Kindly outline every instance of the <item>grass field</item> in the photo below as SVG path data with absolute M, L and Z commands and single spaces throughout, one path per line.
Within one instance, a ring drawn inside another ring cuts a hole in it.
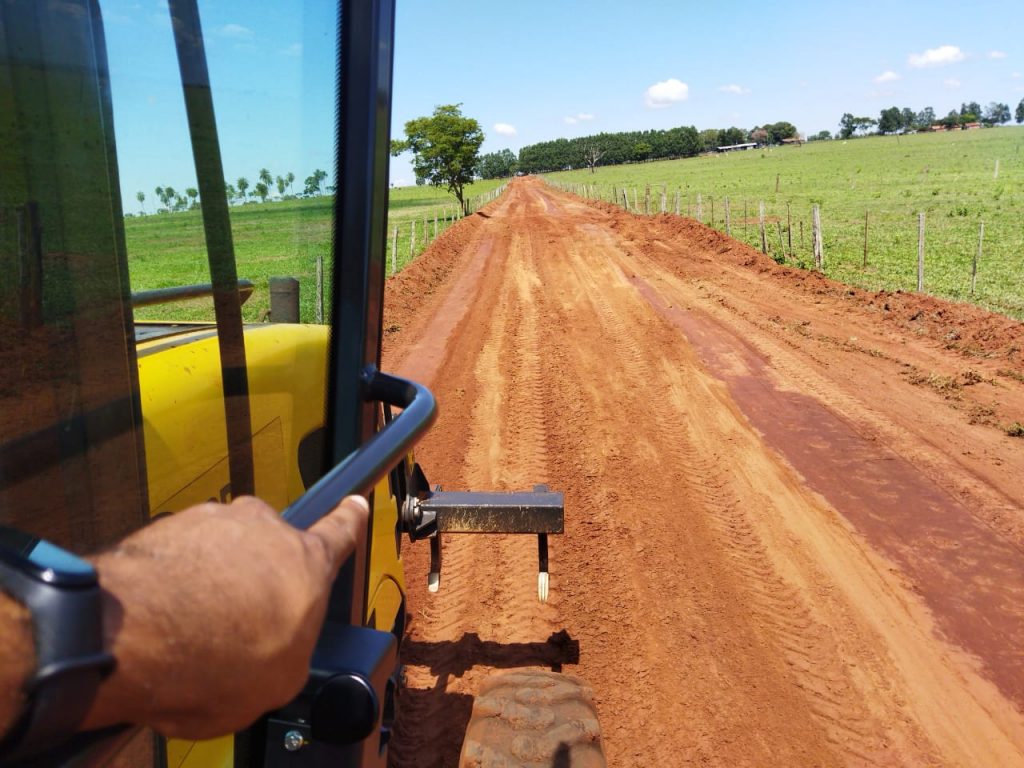
M 288 276 L 300 279 L 300 316 L 304 323 L 315 319 L 315 281 L 317 257 L 330 258 L 332 197 L 320 197 L 231 207 L 232 230 L 239 278 L 249 278 L 255 285 L 253 296 L 242 308 L 245 321 L 259 321 L 269 307 L 268 279 L 272 276 Z M 125 220 L 131 287 L 137 290 L 210 282 L 201 215 L 197 210 L 129 218 Z M 438 232 L 443 231 L 445 211 L 451 220 L 457 212 L 457 201 L 443 190 L 426 186 L 391 189 L 388 228 L 388 263 L 390 271 L 393 227 L 399 229 L 398 270 L 409 262 L 412 222 L 417 222 L 416 254 L 423 251 L 423 220 L 427 219 L 430 238 L 434 235 L 434 215 L 438 216 Z M 213 318 L 212 300 L 200 299 L 187 302 L 143 308 L 135 313 L 141 319 L 204 320 Z M 487 193 L 501 185 L 502 181 L 485 181 L 466 188 L 467 199 Z
M 723 198 L 730 198 L 732 236 L 759 247 L 758 204 L 762 199 L 767 207 L 769 252 L 778 260 L 804 268 L 811 264 L 811 208 L 821 205 L 825 271 L 829 276 L 869 289 L 916 290 L 919 212 L 926 214 L 925 291 L 957 300 L 971 301 L 1021 319 L 1024 312 L 1024 127 L 1003 127 L 985 130 L 866 138 L 724 154 L 716 156 L 598 168 L 593 175 L 587 170 L 548 174 L 550 181 L 591 185 L 607 200 L 613 188 L 629 190 L 630 203 L 635 188 L 642 209 L 646 184 L 651 186 L 652 208 L 659 210 L 662 185 L 666 188 L 668 209 L 674 211 L 676 190 L 680 191 L 682 214 L 696 215 L 696 197 L 701 194 L 704 222 L 725 230 Z M 975 296 L 970 295 L 971 262 L 978 248 L 979 223 L 985 221 L 983 254 L 979 264 Z M 868 217 L 868 266 L 863 268 L 865 212 Z M 792 254 L 787 221 L 792 220 Z

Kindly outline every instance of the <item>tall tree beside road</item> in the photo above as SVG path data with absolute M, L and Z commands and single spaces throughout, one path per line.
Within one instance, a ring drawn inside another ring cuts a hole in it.
M 249 181 L 245 177 L 241 177 L 236 181 L 236 185 L 238 192 L 239 197 L 244 201 L 246 197 L 246 192 L 249 186 Z
M 418 180 L 423 179 L 433 186 L 446 188 L 454 195 L 465 211 L 464 186 L 471 182 L 479 160 L 478 154 L 485 137 L 477 120 L 464 116 L 461 111 L 461 104 L 436 106 L 432 116 L 413 119 L 405 124 L 406 139 L 392 141 L 391 153 L 396 156 L 406 151 L 412 151 L 414 172 Z

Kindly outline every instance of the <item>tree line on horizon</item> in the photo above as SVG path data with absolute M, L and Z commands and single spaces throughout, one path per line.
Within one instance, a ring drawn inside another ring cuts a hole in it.
M 284 200 L 300 197 L 309 197 L 322 196 L 327 191 L 332 191 L 333 187 L 324 185 L 329 175 L 321 169 L 315 169 L 313 173 L 305 179 L 303 191 L 297 196 L 293 191 L 293 185 L 296 178 L 294 173 L 290 171 L 283 175 L 273 176 L 268 168 L 262 168 L 258 171 L 256 184 L 252 185 L 246 176 L 239 177 L 234 183 L 224 181 L 225 194 L 229 205 L 258 200 L 265 203 L 276 187 L 279 199 Z M 169 185 L 160 185 L 155 188 L 154 193 L 161 206 L 155 213 L 186 211 L 200 208 L 199 193 L 195 187 L 186 188 L 183 195 Z M 135 196 L 142 209 L 142 215 L 146 214 L 145 208 L 146 194 L 140 190 Z
M 515 155 L 509 150 L 482 156 L 478 168 L 479 175 L 485 179 L 510 175 L 515 172 L 534 173 L 588 167 L 593 171 L 597 166 L 689 157 L 724 146 L 748 143 L 776 144 L 798 135 L 798 129 L 787 120 L 756 126 L 749 130 L 736 127 L 699 130 L 690 125 L 668 129 L 606 133 L 569 139 L 561 138 L 525 146 L 520 150 L 515 167 L 511 167 Z
M 935 126 L 951 129 L 973 123 L 979 123 L 987 127 L 1008 123 L 1011 119 L 1010 106 L 1004 103 L 992 102 L 983 109 L 977 101 L 962 102 L 959 110 L 953 108 L 945 117 L 938 117 L 931 106 L 916 112 L 909 107 L 899 108 L 895 106 L 881 110 L 878 120 L 867 116 L 858 117 L 848 112 L 843 114 L 836 137 L 843 140 L 871 134 L 884 135 L 900 133 L 929 131 Z M 1018 124 L 1024 123 L 1024 97 L 1015 109 L 1013 117 Z M 833 139 L 831 132 L 826 130 L 810 136 L 809 141 Z

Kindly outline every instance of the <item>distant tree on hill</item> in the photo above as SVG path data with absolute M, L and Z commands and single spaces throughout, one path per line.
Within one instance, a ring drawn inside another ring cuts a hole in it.
M 634 144 L 633 151 L 633 159 L 639 161 L 644 161 L 650 157 L 653 150 L 651 144 L 645 141 L 639 141 Z
M 909 107 L 906 107 L 901 110 L 901 126 L 904 131 L 912 131 L 917 129 L 917 117 L 915 112 Z
M 769 137 L 769 133 L 766 128 L 756 127 L 750 131 L 750 141 L 760 145 L 768 143 Z
M 961 124 L 971 122 L 976 122 L 982 114 L 982 108 L 978 102 L 969 102 L 967 103 L 962 103 L 959 113 L 961 120 L 960 119 Z
M 287 184 L 285 178 L 281 176 L 277 176 L 275 180 L 279 195 L 279 196 L 283 197 Z
M 261 199 L 261 202 L 265 203 L 270 193 L 270 189 L 266 183 L 261 180 L 255 185 L 253 194 Z
M 848 139 L 865 132 L 879 122 L 869 117 L 856 117 L 851 113 L 844 113 L 840 121 L 840 126 L 839 139 Z
M 1024 123 L 1024 98 L 1022 98 L 1020 102 L 1017 106 L 1015 112 L 1015 121 L 1019 124 Z
M 878 123 L 878 129 L 879 133 L 886 134 L 895 133 L 901 130 L 903 126 L 902 117 L 902 113 L 898 107 L 893 106 L 887 109 L 882 109 Z
M 267 168 L 261 168 L 258 174 L 259 181 L 262 182 L 267 189 L 269 195 L 269 191 L 272 187 L 273 183 L 273 178 L 270 172 Z
M 720 131 L 717 129 L 703 129 L 699 134 L 701 150 L 706 152 L 713 151 L 723 143 L 720 140 Z
M 190 208 L 194 208 L 198 207 L 198 191 L 195 187 L 190 187 L 185 190 L 186 195 L 191 201 Z
M 830 140 L 832 136 L 831 132 L 827 130 L 823 130 L 819 132 L 808 137 L 808 141 L 815 141 Z
M 797 128 L 791 123 L 784 121 L 763 125 L 763 127 L 768 133 L 769 140 L 773 144 L 780 144 L 784 139 L 795 138 L 798 134 Z
M 960 125 L 961 121 L 961 115 L 957 110 L 953 109 L 944 117 L 938 120 L 937 123 L 946 127 L 947 128 L 954 128 Z
M 936 122 L 936 114 L 931 106 L 925 108 L 917 114 L 916 124 L 919 129 L 927 129 Z
M 477 120 L 463 115 L 460 104 L 438 105 L 431 116 L 424 116 L 405 122 L 405 140 L 392 142 L 392 154 L 396 155 L 406 151 L 413 152 L 413 166 L 416 177 L 424 179 L 433 186 L 447 188 L 465 209 L 464 186 L 471 182 L 478 163 L 479 150 L 485 137 Z
M 139 203 L 143 213 L 145 213 L 144 205 L 145 199 L 145 194 L 141 191 L 136 192 L 136 198 Z
M 294 173 L 289 171 L 285 178 L 287 184 L 290 192 L 292 191 L 292 185 L 295 179 Z
M 991 102 L 985 110 L 981 120 L 985 125 L 990 126 L 1009 122 L 1011 118 L 1011 113 L 1008 105 L 1001 103 Z
M 246 198 L 246 192 L 249 187 L 249 181 L 245 177 L 241 177 L 236 180 L 236 185 L 238 192 L 238 194 L 243 202 Z
M 237 192 L 235 188 L 232 184 L 225 182 L 225 195 L 229 204 L 233 202 L 237 195 Z
M 748 133 L 742 129 L 735 127 L 731 127 L 720 131 L 718 136 L 719 146 L 728 146 L 738 144 L 746 143 L 748 138 Z

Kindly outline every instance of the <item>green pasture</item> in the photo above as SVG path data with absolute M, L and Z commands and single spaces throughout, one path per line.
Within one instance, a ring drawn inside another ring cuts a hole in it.
M 288 276 L 300 279 L 301 320 L 312 323 L 316 314 L 316 259 L 329 260 L 331 239 L 331 196 L 234 206 L 230 210 L 238 275 L 255 283 L 254 294 L 242 308 L 245 321 L 259 321 L 269 307 L 268 279 L 272 276 Z M 210 282 L 200 210 L 126 218 L 125 225 L 132 291 Z M 390 189 L 387 258 L 389 275 L 391 270 L 394 227 L 399 233 L 396 265 L 398 271 L 425 248 L 423 223 L 426 219 L 429 240 L 433 240 L 436 214 L 438 234 L 454 221 L 459 207 L 454 197 L 443 190 L 426 186 Z M 141 319 L 205 320 L 213 317 L 212 300 L 205 299 L 138 309 L 135 315 Z M 469 202 L 501 185 L 503 181 L 481 181 L 467 188 L 466 195 Z M 416 247 L 410 251 L 413 221 L 416 225 Z
M 918 214 L 925 213 L 925 292 L 969 302 L 1024 319 L 1024 127 L 1001 127 L 983 130 L 864 138 L 730 153 L 680 160 L 633 164 L 548 174 L 547 179 L 610 199 L 614 187 L 620 206 L 622 190 L 627 190 L 632 208 L 634 188 L 642 212 L 646 187 L 651 186 L 651 211 L 659 212 L 664 188 L 669 212 L 674 212 L 677 191 L 682 215 L 697 216 L 697 194 L 701 195 L 702 221 L 724 231 L 724 198 L 729 198 L 732 236 L 759 248 L 758 202 L 766 202 L 769 253 L 777 260 L 799 268 L 811 266 L 811 206 L 820 204 L 825 271 L 829 276 L 868 289 L 917 290 Z M 980 222 L 984 222 L 984 241 L 974 297 L 970 293 L 972 260 L 977 252 Z M 868 264 L 864 266 L 864 216 L 868 218 Z

